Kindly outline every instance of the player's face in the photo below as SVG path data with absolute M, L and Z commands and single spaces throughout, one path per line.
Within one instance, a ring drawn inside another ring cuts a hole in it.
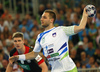
M 13 39 L 14 41 L 14 46 L 18 49 L 22 49 L 24 45 L 24 41 L 21 37 L 18 37 Z
M 50 16 L 49 18 L 49 13 L 45 13 L 45 11 L 42 15 L 41 20 L 41 25 L 44 27 L 48 27 L 50 25 L 51 21 Z

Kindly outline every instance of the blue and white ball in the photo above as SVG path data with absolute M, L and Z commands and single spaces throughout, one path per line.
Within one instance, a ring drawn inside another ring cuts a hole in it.
M 88 17 L 94 17 L 96 14 L 96 9 L 94 5 L 87 5 L 86 7 L 86 11 L 88 15 Z

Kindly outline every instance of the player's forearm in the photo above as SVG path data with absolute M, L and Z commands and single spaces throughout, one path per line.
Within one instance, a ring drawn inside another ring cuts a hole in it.
M 87 16 L 83 16 L 79 25 L 80 26 L 75 26 L 74 29 L 74 33 L 77 33 L 85 29 L 85 28 L 87 21 Z
M 43 62 L 43 63 L 39 65 L 41 67 L 42 71 L 43 72 L 48 72 L 48 68 L 45 62 Z
M 9 61 L 12 65 L 14 61 L 15 62 L 18 60 L 27 60 L 34 59 L 38 54 L 38 52 L 33 52 L 32 50 L 32 52 L 25 54 L 13 56 L 9 58 Z
M 42 69 L 42 72 L 48 72 L 48 69 L 44 69 L 46 68 Z
M 39 53 L 36 53 L 32 51 L 32 52 L 25 54 L 26 60 L 34 59 L 38 54 Z
M 83 15 L 81 20 L 79 26 L 75 26 L 74 29 L 74 33 L 77 33 L 85 29 L 85 28 L 87 21 L 88 14 L 86 12 L 86 7 L 83 12 Z
M 12 65 L 9 63 L 6 69 L 6 72 L 12 72 L 13 70 L 13 65 Z

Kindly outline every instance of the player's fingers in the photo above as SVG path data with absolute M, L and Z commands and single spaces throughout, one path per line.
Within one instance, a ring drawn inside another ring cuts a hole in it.
M 13 64 L 14 60 L 11 60 L 10 58 L 9 63 L 12 64 Z
M 84 8 L 83 16 L 84 14 L 84 16 L 88 16 L 87 11 L 86 12 L 87 8 Z

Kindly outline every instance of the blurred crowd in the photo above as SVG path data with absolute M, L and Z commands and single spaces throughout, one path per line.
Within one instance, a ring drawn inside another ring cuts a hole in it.
M 35 41 L 39 33 L 43 32 L 44 28 L 41 27 L 40 19 L 42 14 L 44 10 L 49 9 L 50 9 L 54 10 L 57 16 L 57 18 L 54 24 L 56 26 L 66 26 L 79 25 L 82 15 L 83 10 L 86 5 L 87 4 L 83 4 L 85 3 L 79 2 L 82 0 L 78 0 L 79 3 L 76 3 L 74 7 L 72 8 L 70 4 L 69 6 L 69 1 L 71 0 L 64 0 L 64 4 L 63 5 L 59 2 L 56 1 L 56 2 L 52 4 L 48 3 L 46 5 L 42 4 L 39 5 L 38 14 L 36 16 L 29 14 L 24 14 L 26 15 L 22 18 L 24 19 L 20 19 L 20 12 L 16 13 L 15 17 L 13 18 L 12 14 L 9 13 L 9 10 L 5 9 L 4 10 L 1 3 L 0 6 L 0 68 L 1 72 L 5 71 L 6 68 L 9 61 L 9 54 L 12 48 L 14 48 L 12 37 L 12 34 L 19 31 L 23 33 L 24 34 L 25 44 L 25 45 L 32 46 L 34 47 Z M 86 24 L 86 29 L 80 32 L 79 33 L 72 36 L 70 36 L 69 41 L 69 52 L 70 56 L 76 64 L 76 65 L 78 69 L 85 68 L 96 68 L 100 67 L 100 7 L 96 7 L 97 12 L 96 16 L 92 18 L 88 18 L 87 25 Z M 18 65 L 14 65 L 13 72 L 20 70 L 18 71 L 21 72 L 21 68 Z M 49 64 L 47 63 L 49 69 L 51 68 Z M 42 54 L 42 49 L 41 52 Z M 45 57 L 44 59 L 46 60 Z

